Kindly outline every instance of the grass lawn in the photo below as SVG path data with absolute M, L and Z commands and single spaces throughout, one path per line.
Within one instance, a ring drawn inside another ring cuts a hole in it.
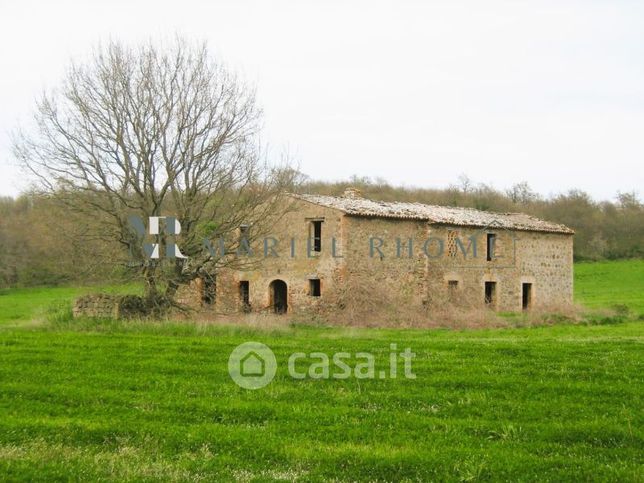
M 132 285 L 121 285 L 117 286 L 81 287 L 46 287 L 11 289 L 0 289 L 0 326 L 31 324 L 35 322 L 40 322 L 45 319 L 48 313 L 59 307 L 70 304 L 73 299 L 83 294 L 96 292 L 111 293 L 138 293 L 138 288 Z
M 624 305 L 630 308 L 636 314 L 644 314 L 644 260 L 622 260 L 618 261 L 611 261 L 575 264 L 575 300 L 591 308 L 611 307 L 617 305 Z
M 352 481 L 503 480 L 544 481 L 580 480 L 643 481 L 643 322 L 635 320 L 603 325 L 558 325 L 534 328 L 456 331 L 293 327 L 269 330 L 172 324 L 106 322 L 19 324 L 41 308 L 74 296 L 67 288 L 57 292 L 37 292 L 37 300 L 28 304 L 28 290 L 1 294 L 0 300 L 0 368 L 0 480 L 133 480 Z M 376 373 L 388 370 L 392 342 L 399 352 L 408 347 L 417 354 L 411 367 L 417 378 L 405 379 L 401 362 L 397 379 L 294 379 L 288 375 L 287 358 L 294 352 L 350 352 L 349 365 L 355 366 L 357 352 L 372 352 L 376 359 Z M 643 312 L 644 292 L 641 261 L 577 265 L 576 294 L 581 301 L 597 307 L 627 304 L 635 314 Z M 267 387 L 253 391 L 241 389 L 228 377 L 227 358 L 234 347 L 251 339 L 271 346 L 279 363 L 276 377 Z M 626 286 L 612 296 L 606 296 L 606 278 Z

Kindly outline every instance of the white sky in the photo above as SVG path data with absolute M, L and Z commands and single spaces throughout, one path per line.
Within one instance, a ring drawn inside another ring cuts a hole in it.
M 213 52 L 258 86 L 259 100 L 265 111 L 265 138 L 276 153 L 286 150 L 297 159 L 301 171 L 316 179 L 338 180 L 355 175 L 385 178 L 389 183 L 444 188 L 464 172 L 474 180 L 503 188 L 526 179 L 534 189 L 546 195 L 576 187 L 587 191 L 597 199 L 611 199 L 618 192 L 644 189 L 644 2 L 608 0 L 456 1 L 244 1 L 16 1 L 0 0 L 0 194 L 17 194 L 26 182 L 12 160 L 8 135 L 18 122 L 25 123 L 42 88 L 56 86 L 70 58 L 85 56 L 98 41 L 109 37 L 133 41 L 182 35 L 195 40 L 207 40 Z

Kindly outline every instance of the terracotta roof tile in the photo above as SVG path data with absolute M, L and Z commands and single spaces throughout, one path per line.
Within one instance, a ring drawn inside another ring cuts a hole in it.
M 462 226 L 481 227 L 494 226 L 502 229 L 571 234 L 575 232 L 564 225 L 546 221 L 521 213 L 500 213 L 477 210 L 472 208 L 463 208 L 404 202 L 386 202 L 367 199 L 305 194 L 294 194 L 293 197 L 312 203 L 339 210 L 349 215 L 355 216 L 399 219 L 422 220 L 430 223 Z

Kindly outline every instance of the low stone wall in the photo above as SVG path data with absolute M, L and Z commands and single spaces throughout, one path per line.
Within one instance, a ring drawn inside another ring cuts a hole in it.
M 72 311 L 74 317 L 108 318 L 117 319 L 129 318 L 145 316 L 146 312 L 142 297 L 131 295 L 121 295 L 93 294 L 80 297 L 75 301 Z

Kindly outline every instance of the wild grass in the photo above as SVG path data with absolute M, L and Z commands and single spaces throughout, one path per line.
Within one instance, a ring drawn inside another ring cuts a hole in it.
M 245 328 L 147 325 L 127 329 L 99 320 L 93 329 L 52 331 L 33 328 L 0 330 L 0 472 L 4 479 L 53 480 L 57 479 L 246 480 L 288 480 L 392 481 L 496 479 L 547 480 L 594 479 L 636 481 L 641 475 L 642 415 L 641 323 L 581 327 L 564 325 L 526 329 L 492 329 L 475 331 L 313 328 L 299 327 L 270 331 Z M 417 355 L 412 367 L 417 379 L 294 380 L 287 374 L 286 361 L 292 352 L 372 352 L 376 357 L 376 370 L 387 370 L 391 342 L 401 350 L 409 346 Z M 227 375 L 227 357 L 236 345 L 249 340 L 259 340 L 273 348 L 280 366 L 275 380 L 265 388 L 251 392 L 237 387 Z
M 629 312 L 636 316 L 644 316 L 644 260 L 638 259 L 636 260 L 625 260 L 579 263 L 575 264 L 575 300 L 588 308 L 611 308 Z
M 636 319 L 639 301 L 630 295 L 618 303 L 630 303 L 628 314 L 605 316 L 572 324 L 566 318 L 544 325 L 519 328 L 439 329 L 346 328 L 305 325 L 296 320 L 276 326 L 271 319 L 256 319 L 244 325 L 167 321 L 163 322 L 72 319 L 60 303 L 76 291 L 37 292 L 28 304 L 28 292 L 0 295 L 0 479 L 11 481 L 109 480 L 114 481 L 470 481 L 482 480 L 531 481 L 641 481 L 643 476 L 644 422 L 642 415 L 644 324 Z M 416 379 L 405 379 L 400 365 L 398 378 L 355 379 L 292 379 L 285 363 L 292 352 L 350 353 L 371 352 L 376 359 L 376 373 L 388 370 L 392 343 L 399 352 L 408 347 L 417 354 L 412 365 Z M 241 389 L 228 377 L 227 360 L 232 348 L 251 339 L 271 346 L 279 363 L 276 377 L 267 387 L 254 391 Z M 602 287 L 591 278 L 576 285 L 589 300 L 598 300 Z M 30 314 L 49 314 L 46 321 L 28 325 Z
M 110 293 L 139 293 L 140 289 L 137 285 L 131 284 L 129 285 L 92 286 L 78 287 L 39 287 L 8 289 L 0 289 L 0 326 L 7 325 L 23 325 L 27 323 L 39 323 L 50 317 L 53 312 L 71 310 L 72 299 L 84 294 L 97 292 Z

